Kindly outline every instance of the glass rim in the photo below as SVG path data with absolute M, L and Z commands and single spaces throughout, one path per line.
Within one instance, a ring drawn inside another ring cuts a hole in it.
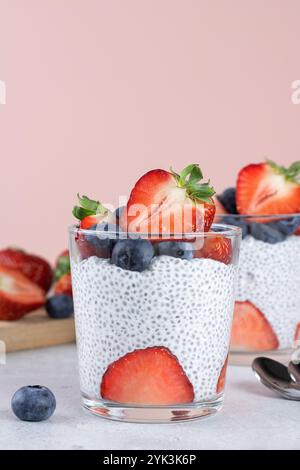
M 220 213 L 216 214 L 216 217 L 233 217 L 239 219 L 244 219 L 242 218 L 249 219 L 276 219 L 289 218 L 300 217 L 300 212 L 296 212 L 298 213 L 280 214 L 248 214 L 250 215 L 244 214 L 238 214 L 224 213 Z
M 109 231 L 93 229 L 82 229 L 77 224 L 73 224 L 68 227 L 68 232 L 71 234 L 96 235 L 105 233 L 107 235 L 115 236 L 121 233 L 127 236 L 123 238 L 158 238 L 162 240 L 165 238 L 169 240 L 170 238 L 175 239 L 189 238 L 212 237 L 218 236 L 229 237 L 241 237 L 242 233 L 242 228 L 232 225 L 220 223 L 213 223 L 211 227 L 218 230 L 212 230 L 205 232 L 192 232 L 178 233 L 166 234 L 134 232 L 125 232 Z

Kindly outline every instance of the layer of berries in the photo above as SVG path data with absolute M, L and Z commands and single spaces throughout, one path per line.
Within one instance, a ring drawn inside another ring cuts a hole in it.
M 213 236 L 199 237 L 191 237 L 192 233 L 198 234 L 208 232 L 214 219 L 216 207 L 213 199 L 214 191 L 209 182 L 201 182 L 204 178 L 198 164 L 191 164 L 180 173 L 159 169 L 150 171 L 139 179 L 132 190 L 126 207 L 119 208 L 113 213 L 106 208 L 98 201 L 92 200 L 86 196 L 80 197 L 78 205 L 74 207 L 73 214 L 79 221 L 80 230 L 76 237 L 76 243 L 82 259 L 92 256 L 97 256 L 103 258 L 110 258 L 112 263 L 122 268 L 141 272 L 149 267 L 153 256 L 165 255 L 188 260 L 192 258 L 208 258 L 228 264 L 232 259 L 232 247 L 231 240 L 217 233 Z M 104 232 L 112 232 L 114 236 Z
M 248 165 L 241 169 L 237 177 L 236 187 L 227 188 L 223 193 L 215 196 L 216 212 L 217 220 L 229 224 L 240 226 L 244 237 L 250 235 L 257 239 L 267 243 L 275 244 L 283 241 L 291 234 L 300 235 L 300 161 L 296 161 L 287 168 L 268 160 L 266 162 Z

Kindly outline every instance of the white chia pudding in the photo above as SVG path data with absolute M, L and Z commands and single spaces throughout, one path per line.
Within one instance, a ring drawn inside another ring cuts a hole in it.
M 300 236 L 291 236 L 278 244 L 270 244 L 257 240 L 251 236 L 247 236 L 241 243 L 237 295 L 237 301 L 250 301 L 262 312 L 269 322 L 279 341 L 279 348 L 283 349 L 292 347 L 297 325 L 300 321 Z
M 204 400 L 216 397 L 217 382 L 228 353 L 234 298 L 234 284 L 237 267 L 208 259 L 184 260 L 167 256 L 159 256 L 152 260 L 150 268 L 142 272 L 126 271 L 112 264 L 110 260 L 94 257 L 72 264 L 72 276 L 81 385 L 82 391 L 92 397 L 99 397 L 102 377 L 108 366 L 126 353 L 142 348 L 153 346 L 163 346 L 169 349 L 178 359 L 194 388 L 195 400 Z

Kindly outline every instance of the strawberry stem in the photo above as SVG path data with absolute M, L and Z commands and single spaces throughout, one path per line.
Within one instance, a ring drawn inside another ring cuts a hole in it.
M 182 170 L 180 174 L 176 173 L 172 169 L 170 170 L 172 174 L 176 180 L 179 187 L 185 189 L 187 196 L 196 202 L 203 201 L 201 202 L 213 203 L 212 197 L 215 193 L 214 188 L 210 185 L 210 181 L 202 183 L 200 182 L 203 178 L 203 174 L 198 164 L 190 164 Z
M 72 213 L 74 217 L 80 220 L 82 220 L 86 217 L 92 215 L 101 214 L 105 215 L 107 213 L 107 209 L 98 201 L 93 200 L 89 198 L 86 196 L 81 196 L 77 194 L 79 205 L 73 207 Z
M 300 184 L 300 161 L 297 161 L 292 164 L 287 168 L 283 166 L 277 164 L 271 160 L 267 159 L 266 161 L 275 172 L 282 175 L 288 180 L 298 184 Z

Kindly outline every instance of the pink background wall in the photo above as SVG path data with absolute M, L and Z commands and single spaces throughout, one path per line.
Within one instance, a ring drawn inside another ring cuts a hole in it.
M 300 106 L 291 104 L 291 82 L 300 78 L 300 0 L 0 0 L 0 79 L 5 80 L 7 88 L 7 105 L 0 105 L 0 146 L 1 174 L 0 191 L 2 214 L 0 245 L 15 244 L 44 254 L 53 259 L 66 244 L 66 227 L 71 220 L 70 213 L 77 191 L 115 203 L 119 194 L 127 194 L 135 180 L 147 169 L 172 166 L 179 169 L 190 162 L 199 162 L 218 190 L 233 183 L 237 171 L 242 165 L 262 159 L 265 155 L 286 164 L 300 158 Z

